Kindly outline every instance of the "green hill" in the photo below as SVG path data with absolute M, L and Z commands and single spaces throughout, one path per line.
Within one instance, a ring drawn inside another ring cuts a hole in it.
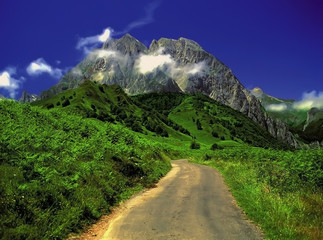
M 226 147 L 244 146 L 246 145 L 275 148 L 288 147 L 283 143 L 278 141 L 271 136 L 267 131 L 244 115 L 237 111 L 201 94 L 184 94 L 170 93 L 164 94 L 152 93 L 132 97 L 141 107 L 151 111 L 158 111 L 162 114 L 189 131 L 193 139 L 209 147 L 215 143 L 221 146 Z
M 170 169 L 170 164 L 166 157 L 171 152 L 156 142 L 148 141 L 143 135 L 128 129 L 119 123 L 112 124 L 93 118 L 85 118 L 81 116 L 75 115 L 56 107 L 49 110 L 3 99 L 0 103 L 0 208 L 0 239 L 64 239 L 69 232 L 78 230 L 85 224 L 93 221 L 109 211 L 110 207 L 144 186 L 148 186 L 154 183 Z
M 0 131 L 0 239 L 64 239 L 68 233 L 79 230 L 84 224 L 91 223 L 109 211 L 110 207 L 143 187 L 149 186 L 155 182 L 170 169 L 169 157 L 209 156 L 217 152 L 213 150 L 225 148 L 238 149 L 250 146 L 260 146 L 266 148 L 286 148 L 286 146 L 270 136 L 265 130 L 242 114 L 203 95 L 174 94 L 147 94 L 128 97 L 119 86 L 102 85 L 87 81 L 78 88 L 66 91 L 50 98 L 30 104 L 24 104 L 8 100 L 0 100 L 0 120 L 3 126 Z
M 97 84 L 91 81 L 86 81 L 78 88 L 65 91 L 62 93 L 46 99 L 32 103 L 32 105 L 44 107 L 51 110 L 53 108 L 63 110 L 72 114 L 79 115 L 85 118 L 94 118 L 104 122 L 119 123 L 134 131 L 150 135 L 156 135 L 164 137 L 168 137 L 169 134 L 177 136 L 178 134 L 182 135 L 184 134 L 189 137 L 189 132 L 182 128 L 172 121 L 166 118 L 162 115 L 156 112 L 153 114 L 137 106 L 124 92 L 121 87 L 114 85 Z M 181 133 L 177 133 L 178 129 Z

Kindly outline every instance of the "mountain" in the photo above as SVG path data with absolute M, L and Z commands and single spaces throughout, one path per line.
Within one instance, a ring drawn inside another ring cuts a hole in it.
M 305 122 L 294 129 L 295 132 L 306 142 L 314 144 L 314 146 L 319 145 L 323 146 L 323 109 L 313 108 L 311 108 L 307 113 L 307 117 Z
M 163 38 L 157 41 L 153 40 L 149 48 L 127 33 L 126 35 L 119 39 L 112 39 L 103 44 L 102 48 L 93 51 L 79 64 L 63 77 L 59 83 L 41 94 L 42 99 L 52 96 L 65 90 L 75 88 L 88 79 L 104 84 L 116 84 L 122 87 L 130 95 L 152 92 L 170 92 L 201 93 L 208 96 L 213 99 L 243 113 L 266 129 L 273 136 L 290 144 L 295 145 L 294 139 L 285 124 L 279 120 L 274 120 L 268 116 L 262 107 L 260 102 L 239 82 L 230 69 L 212 55 L 203 50 L 201 46 L 191 40 L 183 38 L 179 38 L 178 40 Z
M 26 91 L 23 91 L 22 95 L 19 99 L 18 101 L 21 102 L 25 103 L 26 102 L 33 102 L 39 99 L 39 97 L 35 94 L 30 94 Z
M 290 99 L 282 99 L 271 96 L 263 92 L 261 88 L 257 87 L 250 91 L 250 93 L 256 97 L 261 103 L 264 108 L 265 108 L 269 116 L 275 119 L 279 119 L 288 125 L 288 126 L 295 127 L 303 123 L 306 119 L 307 115 L 307 111 L 305 110 L 301 110 L 293 108 L 293 104 L 297 101 Z
M 58 109 L 66 111 L 74 115 L 80 115 L 86 118 L 95 118 L 105 122 L 120 123 L 134 131 L 142 133 L 151 133 L 168 138 L 168 135 L 177 134 L 173 128 L 180 130 L 189 137 L 189 133 L 173 122 L 160 115 L 145 111 L 137 106 L 118 85 L 111 85 L 107 86 L 106 84 L 101 85 L 90 81 L 84 81 L 78 88 L 65 91 L 49 98 L 44 99 L 40 101 L 33 102 L 32 105 L 38 106 L 42 106 L 48 109 Z
M 103 85 L 87 80 L 78 87 L 74 89 L 67 90 L 61 93 L 45 99 L 31 103 L 31 105 L 38 106 L 51 110 L 67 111 L 70 115 L 80 115 L 85 118 L 94 118 L 104 122 L 109 122 L 112 124 L 120 124 L 134 131 L 150 136 L 156 136 L 163 137 L 162 143 L 167 144 L 176 145 L 180 144 L 189 145 L 193 140 L 203 145 L 202 147 L 209 150 L 214 143 L 218 144 L 221 147 L 232 147 L 248 145 L 269 148 L 288 148 L 287 145 L 274 138 L 264 129 L 245 115 L 202 94 L 164 93 L 153 93 L 137 95 L 129 97 L 118 85 Z
M 291 132 L 298 135 L 305 143 L 319 142 L 319 143 L 323 141 L 323 109 L 313 108 L 309 110 L 299 109 L 294 107 L 295 100 L 288 100 L 276 98 L 265 93 L 261 89 L 257 87 L 250 91 L 261 103 L 266 110 L 269 116 L 274 119 L 278 119 L 282 121 L 289 126 Z

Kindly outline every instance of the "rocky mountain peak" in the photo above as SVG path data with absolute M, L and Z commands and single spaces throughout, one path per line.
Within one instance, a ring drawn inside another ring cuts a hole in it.
M 30 94 L 26 91 L 23 91 L 22 95 L 19 99 L 18 101 L 21 102 L 25 103 L 26 102 L 33 102 L 39 99 L 39 97 L 35 94 Z
M 255 89 L 249 90 L 251 91 L 249 92 L 257 98 L 262 98 L 262 97 L 264 94 L 263 90 L 261 88 L 257 87 L 253 88 Z
M 69 88 L 75 88 L 86 79 L 90 79 L 108 85 L 115 84 L 120 85 L 128 94 L 137 94 L 149 92 L 171 92 L 202 93 L 230 107 L 243 113 L 262 126 L 277 138 L 293 144 L 293 140 L 287 128 L 284 124 L 275 122 L 266 115 L 258 99 L 249 92 L 239 81 L 228 67 L 211 54 L 203 50 L 199 44 L 191 40 L 185 38 L 173 39 L 162 38 L 157 41 L 153 40 L 148 50 L 145 45 L 127 33 L 126 35 L 119 39 L 113 39 L 103 44 L 102 50 L 113 51 L 113 54 L 107 54 L 103 57 L 96 57 L 95 54 L 85 59 L 80 64 L 65 75 L 59 84 L 42 94 L 43 99 L 51 94 L 57 93 Z
M 138 55 L 139 53 L 147 51 L 147 47 L 142 43 L 138 40 L 129 34 L 127 34 L 122 37 L 123 38 L 110 40 L 106 41 L 101 49 L 105 49 L 114 50 L 126 55 L 132 56 L 134 55 Z

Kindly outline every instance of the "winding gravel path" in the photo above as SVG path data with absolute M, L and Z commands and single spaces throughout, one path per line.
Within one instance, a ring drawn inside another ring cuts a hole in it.
M 140 194 L 126 202 L 122 210 L 109 224 L 108 228 L 101 239 L 110 240 L 146 240 L 150 239 L 155 240 L 182 240 L 191 239 L 206 240 L 210 239 L 229 240 L 242 240 L 263 239 L 263 235 L 260 230 L 247 220 L 245 218 L 241 210 L 236 206 L 235 201 L 224 182 L 222 177 L 217 171 L 210 167 L 188 163 L 187 159 L 172 161 L 173 169 L 158 183 L 156 188 L 153 188 Z

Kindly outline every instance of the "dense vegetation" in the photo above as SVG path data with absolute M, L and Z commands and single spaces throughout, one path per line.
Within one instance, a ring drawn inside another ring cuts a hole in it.
M 148 186 L 156 181 L 170 169 L 170 164 L 162 153 L 163 147 L 148 141 L 137 134 L 119 125 L 69 114 L 54 108 L 50 111 L 17 103 L 13 101 L 0 101 L 0 119 L 1 123 L 0 140 L 0 239 L 62 239 L 68 232 L 77 230 L 85 223 L 97 219 L 103 214 L 109 212 L 109 207 L 117 203 L 134 189 L 143 186 Z
M 321 237 L 323 206 L 322 188 L 323 182 L 322 150 L 312 151 L 297 151 L 271 137 L 265 130 L 242 114 L 207 97 L 199 94 L 192 95 L 171 93 L 157 94 L 147 94 L 128 97 L 119 86 L 108 86 L 86 81 L 79 88 L 66 91 L 50 98 L 30 104 L 22 104 L 8 100 L 0 100 L 0 239 L 64 239 L 70 232 L 79 230 L 85 224 L 93 222 L 103 214 L 109 212 L 109 208 L 144 187 L 150 186 L 170 169 L 169 157 L 192 157 L 198 162 L 214 166 L 221 170 L 239 202 L 249 216 L 260 224 L 270 239 L 317 239 Z
M 215 167 L 221 171 L 230 187 L 239 204 L 245 211 L 249 218 L 258 223 L 265 232 L 268 239 L 323 239 L 323 167 L 323 150 L 301 150 L 292 152 L 288 151 L 267 150 L 260 148 L 244 148 L 226 149 L 217 151 L 211 159 L 207 156 L 197 162 Z
M 234 146 L 238 146 L 247 144 L 253 146 L 257 146 L 265 148 L 286 149 L 290 149 L 290 146 L 276 140 L 264 129 L 244 115 L 237 111 L 205 96 L 201 94 L 189 95 L 185 94 L 167 93 L 160 94 L 156 93 L 151 93 L 132 97 L 132 99 L 144 108 L 150 111 L 158 110 L 174 122 L 181 125 L 190 132 L 193 137 L 200 142 L 206 144 L 210 148 L 213 143 L 226 144 Z

